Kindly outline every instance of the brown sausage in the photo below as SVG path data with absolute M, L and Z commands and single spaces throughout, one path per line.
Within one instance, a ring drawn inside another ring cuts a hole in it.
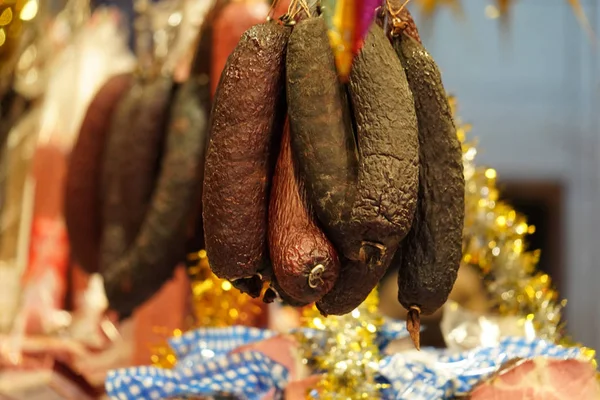
M 292 147 L 299 174 L 305 185 L 309 202 L 328 237 L 342 254 L 347 252 L 345 235 L 348 231 L 349 219 L 349 211 L 352 203 L 358 167 L 357 162 L 357 152 L 344 91 L 338 80 L 333 53 L 328 40 L 326 23 L 322 17 L 304 19 L 296 24 L 289 40 L 286 63 L 288 109 Z
M 122 97 L 131 87 L 132 77 L 129 73 L 111 77 L 100 89 L 90 104 L 86 113 L 76 142 L 70 156 L 66 183 L 65 206 L 65 219 L 73 257 L 82 269 L 89 273 L 93 273 L 99 271 L 99 251 L 102 228 L 102 223 L 100 199 L 101 195 L 101 176 L 103 157 L 111 120 L 117 105 Z
M 292 155 L 289 130 L 286 125 L 282 139 L 280 152 L 273 178 L 269 210 L 269 247 L 273 271 L 281 290 L 290 297 L 306 304 L 317 301 L 332 288 L 338 278 L 340 266 L 336 251 L 317 225 L 316 219 L 306 204 L 304 184 L 297 178 Z
M 134 242 L 123 256 L 108 266 L 104 274 L 106 294 L 112 308 L 123 315 L 128 315 L 149 298 L 171 277 L 177 264 L 185 258 L 185 242 L 188 220 L 193 212 L 199 188 L 201 184 L 207 133 L 207 117 L 204 106 L 210 101 L 208 84 L 199 80 L 193 76 L 178 89 L 171 110 L 164 154 L 159 175 L 149 209 Z
M 103 221 L 101 252 L 101 268 L 103 273 L 124 254 L 136 237 L 146 215 L 154 189 L 159 168 L 168 113 L 172 90 L 172 81 L 164 76 L 152 81 L 135 83 L 120 103 L 113 119 L 104 162 L 102 179 L 103 193 L 102 203 Z M 111 285 L 105 278 L 105 285 Z
M 203 213 L 206 248 L 213 272 L 219 277 L 231 280 L 241 290 L 255 297 L 260 295 L 262 284 L 261 274 L 269 269 L 267 239 L 268 201 L 270 177 L 272 170 L 272 147 L 279 138 L 285 116 L 284 77 L 284 61 L 289 29 L 274 22 L 268 22 L 252 27 L 246 32 L 230 57 L 224 70 L 216 94 L 211 118 L 210 141 L 206 160 L 203 199 Z
M 350 229 L 346 239 L 349 247 L 353 252 L 343 254 L 350 260 L 345 263 L 338 283 L 317 305 L 324 314 L 345 314 L 359 306 L 378 283 L 386 272 L 399 245 L 410 229 L 417 204 L 418 172 L 418 131 L 414 103 L 403 68 L 382 29 L 374 22 L 367 35 L 363 47 L 355 59 L 350 76 L 349 89 L 356 126 L 356 133 L 359 152 L 359 167 L 355 198 L 350 215 Z

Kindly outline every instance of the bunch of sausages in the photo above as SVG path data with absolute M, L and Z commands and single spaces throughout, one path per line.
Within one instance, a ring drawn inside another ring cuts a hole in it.
M 208 123 L 212 103 L 211 98 L 229 54 L 236 45 L 243 30 L 266 19 L 270 7 L 260 0 L 241 2 L 217 1 L 206 16 L 199 33 L 187 80 L 183 83 L 174 81 L 173 72 L 159 68 L 158 63 L 150 66 L 140 65 L 138 71 L 111 77 L 96 94 L 87 111 L 76 142 L 70 155 L 66 183 L 64 215 L 73 259 L 85 272 L 102 274 L 110 308 L 124 319 L 159 290 L 164 283 L 171 278 L 177 265 L 189 260 L 188 254 L 205 248 L 201 209 L 201 196 L 205 155 L 208 144 Z
M 391 33 L 386 34 L 380 17 L 373 22 L 353 63 L 347 85 L 340 82 L 328 39 L 325 21 L 317 12 L 306 13 L 300 18 L 264 22 L 247 30 L 229 58 L 218 86 L 212 111 L 203 190 L 203 217 L 206 248 L 213 272 L 255 298 L 263 294 L 263 282 L 270 282 L 263 298 L 268 301 L 276 297 L 297 306 L 314 302 L 324 315 L 349 313 L 363 301 L 393 263 L 399 267 L 399 300 L 409 311 L 409 326 L 418 345 L 419 313 L 431 314 L 445 302 L 453 286 L 460 261 L 464 212 L 464 180 L 460 146 L 437 65 L 419 42 L 413 22 L 393 17 Z
M 421 45 L 416 28 L 407 11 L 379 10 L 355 58 L 347 82 L 339 78 L 324 19 L 318 9 L 298 8 L 277 19 L 268 18 L 245 31 L 224 66 L 211 102 L 211 83 L 206 81 L 206 44 L 213 39 L 203 31 L 189 81 L 177 86 L 167 77 L 142 82 L 129 75 L 116 77 L 107 83 L 92 103 L 70 162 L 67 195 L 66 218 L 74 256 L 89 271 L 102 271 L 110 304 L 124 317 L 158 290 L 184 256 L 186 240 L 205 247 L 213 272 L 244 292 L 268 302 L 278 298 L 296 307 L 314 303 L 325 316 L 350 313 L 365 299 L 392 265 L 399 269 L 399 302 L 409 310 L 409 326 L 418 347 L 419 315 L 432 313 L 445 302 L 456 278 L 461 255 L 464 208 L 464 182 L 461 151 L 440 74 L 434 60 Z

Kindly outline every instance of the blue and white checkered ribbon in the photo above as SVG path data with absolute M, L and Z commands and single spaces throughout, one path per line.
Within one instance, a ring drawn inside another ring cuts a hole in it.
M 408 337 L 409 333 L 406 327 L 406 323 L 403 321 L 396 320 L 384 317 L 382 326 L 377 331 L 376 343 L 380 350 L 381 351 L 387 347 L 390 342 Z M 425 327 L 421 326 L 421 332 L 425 331 Z
M 169 398 L 194 395 L 209 396 L 221 393 L 231 394 L 241 399 L 258 400 L 273 388 L 283 389 L 288 383 L 288 371 L 281 365 L 273 361 L 262 353 L 254 351 L 244 352 L 216 357 L 210 361 L 196 364 L 192 367 L 178 367 L 173 370 L 169 370 L 152 367 L 139 367 L 116 370 L 109 373 L 106 383 L 106 390 L 111 399 L 126 400 L 160 400 Z
M 109 373 L 106 383 L 107 394 L 114 400 L 163 399 L 177 396 L 196 395 L 213 395 L 221 393 L 228 393 L 240 398 L 251 400 L 260 399 L 272 388 L 284 388 L 288 381 L 288 370 L 258 351 L 248 351 L 235 354 L 230 353 L 241 346 L 246 345 L 270 338 L 277 333 L 271 331 L 239 326 L 235 327 L 198 329 L 170 339 L 169 344 L 180 361 L 172 371 L 153 367 L 138 367 L 115 370 Z
M 217 355 L 227 354 L 241 346 L 253 343 L 267 339 L 276 335 L 276 332 L 268 330 L 241 326 L 231 326 L 233 327 L 215 328 L 203 328 L 187 332 L 180 336 L 169 339 L 169 345 L 180 360 L 190 354 L 200 354 L 204 352 L 206 357 L 211 357 Z
M 111 371 L 106 382 L 107 392 L 111 399 L 120 400 L 159 399 L 197 395 L 210 396 L 221 394 L 231 394 L 241 399 L 259 400 L 272 389 L 283 391 L 289 380 L 289 370 L 258 351 L 250 350 L 232 354 L 231 351 L 241 346 L 267 339 L 274 336 L 276 332 L 244 327 L 201 329 L 187 333 L 169 341 L 180 361 L 173 370 L 150 367 L 136 367 Z M 494 373 L 505 362 L 515 358 L 531 358 L 539 356 L 562 359 L 584 358 L 579 348 L 564 348 L 541 340 L 529 341 L 523 338 L 506 338 L 496 347 L 483 347 L 459 353 L 424 348 L 421 352 L 398 353 L 383 359 L 380 364 L 380 382 L 389 383 L 389 387 L 383 390 L 382 397 L 386 400 L 446 400 L 456 395 L 468 393 L 477 383 Z M 384 343 L 407 335 L 398 325 L 389 324 L 380 331 L 379 343 Z M 303 329 L 304 334 L 318 337 L 322 332 Z
M 477 383 L 493 374 L 506 362 L 512 359 L 519 358 L 529 359 L 540 356 L 558 359 L 583 359 L 583 354 L 579 348 L 565 348 L 546 341 L 538 340 L 530 341 L 524 338 L 510 337 L 504 339 L 495 347 L 483 347 L 460 353 L 452 353 L 444 351 L 425 349 L 420 354 L 408 353 L 398 353 L 384 359 L 380 365 L 380 373 L 391 385 L 395 395 L 395 400 L 446 400 L 454 396 L 468 393 Z
M 114 400 L 162 399 L 169 397 L 189 395 L 215 395 L 221 393 L 229 393 L 243 399 L 255 400 L 261 398 L 271 389 L 284 390 L 290 373 L 285 367 L 259 352 L 247 351 L 236 354 L 229 354 L 241 346 L 264 340 L 275 336 L 277 332 L 241 326 L 221 328 L 204 328 L 191 331 L 170 339 L 169 344 L 179 360 L 174 370 L 167 370 L 151 367 L 139 367 L 116 370 L 110 372 L 106 382 L 107 393 Z M 385 345 L 391 340 L 400 338 L 408 335 L 405 326 L 390 320 L 383 325 L 378 343 Z M 318 337 L 324 332 L 302 328 L 301 332 L 308 336 Z

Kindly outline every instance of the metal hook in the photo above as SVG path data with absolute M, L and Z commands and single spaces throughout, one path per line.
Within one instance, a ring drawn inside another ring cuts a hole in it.
M 325 270 L 325 268 L 322 264 L 318 264 L 311 270 L 308 279 L 308 284 L 310 288 L 314 289 L 318 287 L 319 286 L 324 284 L 324 282 L 322 278 L 322 275 Z

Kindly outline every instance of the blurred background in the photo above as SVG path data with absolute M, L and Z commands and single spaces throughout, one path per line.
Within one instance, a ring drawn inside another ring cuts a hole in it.
M 568 299 L 567 314 L 569 329 L 577 339 L 596 347 L 600 346 L 600 308 L 595 294 L 600 283 L 599 251 L 600 219 L 597 207 L 600 202 L 600 87 L 599 52 L 577 21 L 566 0 L 515 0 L 507 30 L 490 18 L 496 17 L 493 4 L 478 0 L 462 1 L 464 14 L 462 22 L 450 11 L 439 12 L 431 31 L 423 34 L 423 40 L 441 68 L 447 91 L 457 95 L 460 102 L 460 116 L 474 126 L 471 135 L 479 140 L 477 162 L 497 169 L 501 195 L 527 216 L 530 223 L 538 228 L 529 241 L 530 247 L 541 249 L 540 268 L 550 273 L 563 296 Z M 583 0 L 583 5 L 593 30 L 599 32 L 600 5 L 594 0 Z

